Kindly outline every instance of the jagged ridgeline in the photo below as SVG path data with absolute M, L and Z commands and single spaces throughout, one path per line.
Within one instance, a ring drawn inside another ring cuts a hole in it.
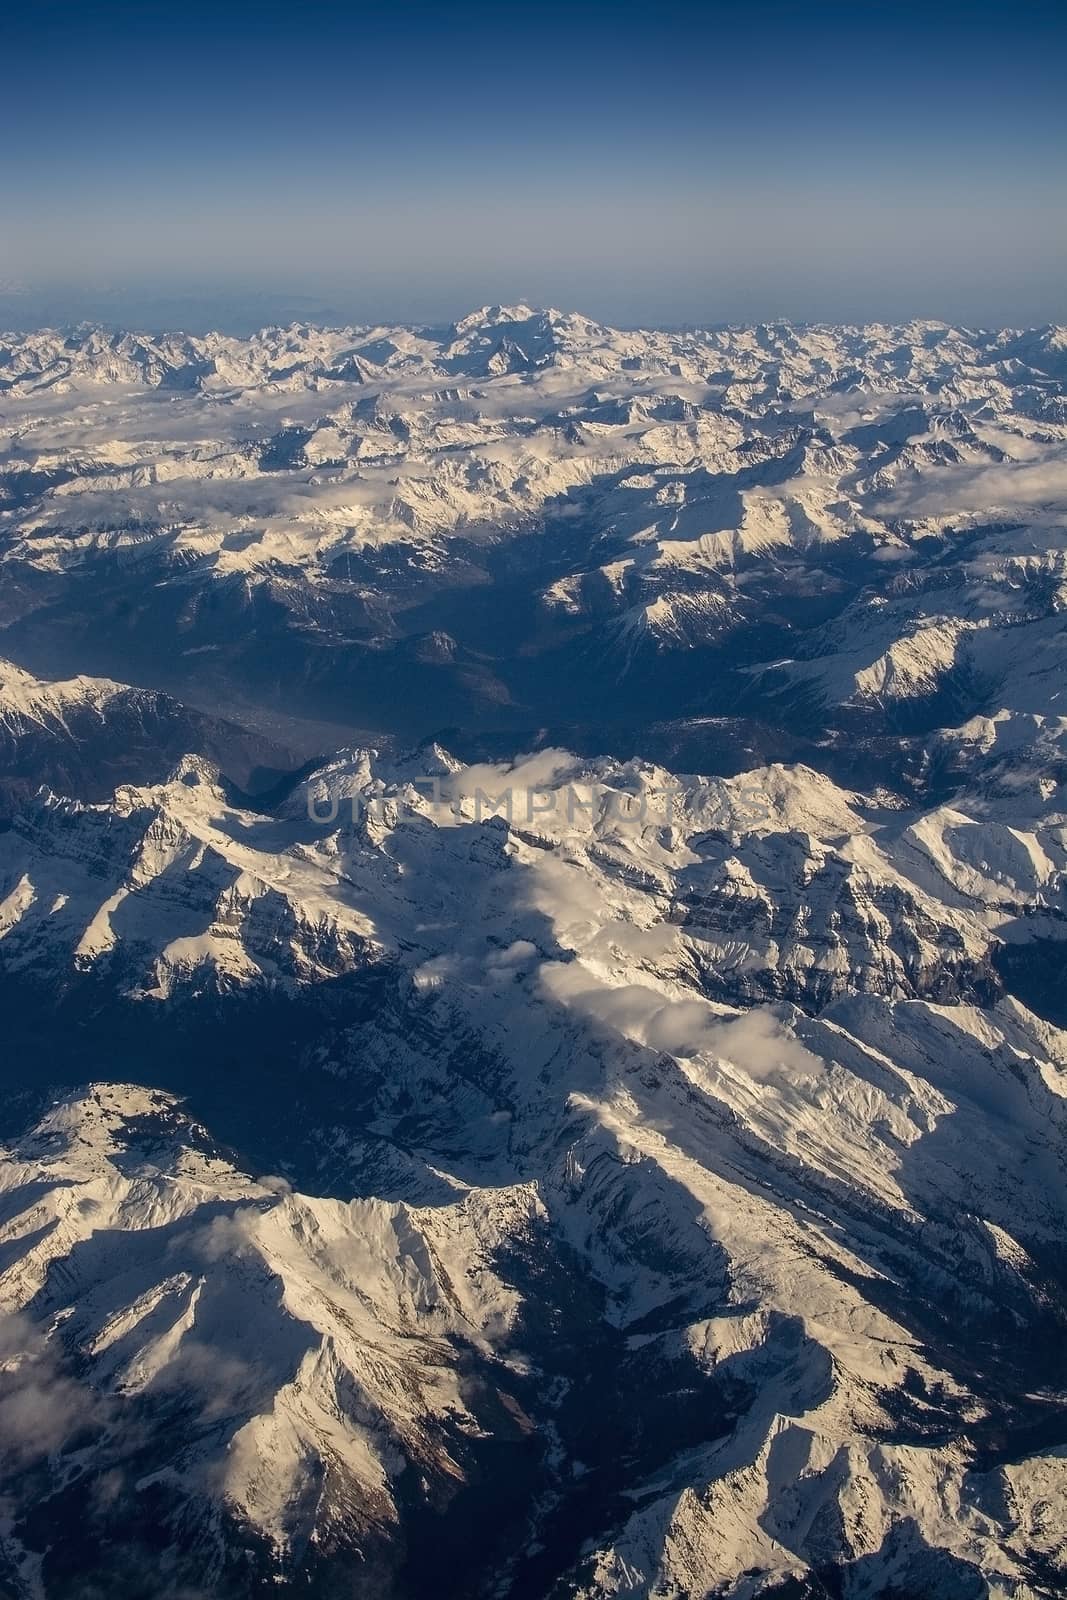
M 929 325 L 648 334 L 521 307 L 484 310 L 447 329 L 270 329 L 252 338 L 37 333 L 1 342 L 0 995 L 6 1027 L 0 1098 L 0 1591 L 16 1600 L 225 1600 L 302 1594 L 326 1600 L 823 1600 L 1056 1600 L 1067 1591 L 1067 1093 L 1064 583 L 1067 340 L 1062 332 L 980 333 Z
M 584 753 L 672 759 L 697 726 L 695 769 L 739 760 L 738 743 L 787 759 L 801 740 L 921 736 L 1003 707 L 1058 716 L 1065 556 L 1048 509 L 1062 503 L 1067 337 L 1062 330 L 986 333 L 929 323 L 861 328 L 760 328 L 680 333 L 611 330 L 582 317 L 521 307 L 487 308 L 448 328 L 272 328 L 249 338 L 46 332 L 0 338 L 4 452 L 0 460 L 4 653 L 44 678 L 94 675 L 165 691 L 287 743 L 294 715 L 357 732 L 417 739 L 449 729 L 501 741 L 510 755 L 542 731 Z M 871 766 L 900 783 L 899 764 L 882 748 Z M 734 739 L 706 720 L 742 717 L 748 730 Z M 306 756 L 341 742 L 318 730 L 301 745 Z

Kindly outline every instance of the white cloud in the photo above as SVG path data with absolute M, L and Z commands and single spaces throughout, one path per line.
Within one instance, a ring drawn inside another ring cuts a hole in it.
M 946 469 L 898 491 L 888 500 L 887 509 L 895 514 L 916 517 L 942 517 L 979 512 L 993 514 L 1046 505 L 1067 507 L 1067 461 L 1059 456 L 1039 461 L 995 465 L 980 469 Z
M 683 1058 L 699 1056 L 718 1058 L 763 1082 L 776 1078 L 811 1079 L 823 1071 L 823 1063 L 797 1040 L 770 1009 L 759 1007 L 730 1019 L 705 1000 L 675 999 L 645 985 L 629 984 L 614 987 L 600 982 L 580 963 L 546 963 L 541 970 L 542 983 L 553 999 L 584 1017 L 648 1048 Z
M 549 748 L 541 751 L 520 755 L 511 763 L 484 763 L 467 766 L 454 775 L 442 780 L 442 794 L 454 802 L 476 799 L 478 795 L 494 797 L 510 792 L 515 821 L 526 820 L 528 802 L 535 812 L 539 801 L 538 790 L 554 787 L 566 772 L 574 768 L 578 760 L 571 752 L 558 748 Z M 489 806 L 483 802 L 485 812 L 489 815 Z
M 11 1465 L 22 1466 L 58 1450 L 82 1427 L 102 1420 L 104 1402 L 93 1390 L 63 1374 L 55 1351 L 32 1321 L 16 1313 L 0 1317 L 0 1453 Z

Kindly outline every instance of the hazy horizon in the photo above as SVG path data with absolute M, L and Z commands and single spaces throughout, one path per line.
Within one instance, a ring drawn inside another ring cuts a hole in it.
M 132 307 L 184 302 L 202 322 L 247 318 L 255 304 L 308 304 L 355 321 L 435 322 L 488 302 L 557 305 L 622 325 L 934 319 L 974 325 L 1031 325 L 1067 319 L 1066 113 L 1058 81 L 1067 27 L 1063 10 L 1036 1 L 1018 7 L 815 4 L 619 6 L 456 7 L 450 12 L 413 2 L 390 10 L 150 4 L 108 3 L 91 9 L 51 2 L 17 9 L 8 29 L 9 59 L 21 62 L 0 114 L 9 149 L 16 152 L 0 182 L 6 225 L 0 250 L 0 284 L 29 286 L 26 295 L 0 294 L 1 307 L 55 306 L 66 321 L 95 299 Z
M 340 293 L 334 295 L 264 290 L 176 290 L 171 294 L 154 294 L 147 284 L 140 289 L 115 286 L 93 290 L 74 286 L 39 289 L 30 285 L 0 286 L 0 331 L 18 334 L 48 328 L 64 330 L 87 326 L 154 336 L 177 332 L 199 337 L 214 333 L 243 339 L 265 328 L 302 324 L 325 328 L 412 327 L 430 330 L 446 328 L 481 308 L 526 304 L 532 310 L 574 313 L 619 329 L 675 331 L 690 329 L 720 330 L 786 324 L 794 327 L 902 325 L 918 322 L 982 331 L 1022 331 L 1066 324 L 1067 314 L 1038 318 L 969 318 L 921 310 L 860 316 L 797 316 L 784 313 L 697 317 L 609 316 L 586 304 L 532 302 L 528 296 L 490 297 L 478 302 L 457 302 L 425 314 L 373 310 L 374 302 Z

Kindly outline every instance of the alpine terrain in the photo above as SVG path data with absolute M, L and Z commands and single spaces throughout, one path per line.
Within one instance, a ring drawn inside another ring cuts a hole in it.
M 249 338 L 61 329 L 0 336 L 0 1350 L 0 1595 L 6 1600 L 756 1600 L 1057 1600 L 1067 1589 L 1067 329 L 986 330 L 931 323 L 629 331 L 522 305 L 483 308 L 447 327 L 269 327 Z

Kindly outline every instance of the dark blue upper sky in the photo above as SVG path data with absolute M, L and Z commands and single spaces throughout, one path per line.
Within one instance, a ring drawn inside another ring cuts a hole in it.
M 1067 7 L 1048 4 L 704 4 L 388 5 L 145 3 L 39 3 L 12 6 L 5 32 L 1 275 L 62 296 L 76 287 L 218 299 L 304 295 L 356 317 L 439 318 L 488 300 L 566 304 L 620 322 L 937 316 L 975 322 L 1031 322 L 1067 317 L 1065 198 Z

